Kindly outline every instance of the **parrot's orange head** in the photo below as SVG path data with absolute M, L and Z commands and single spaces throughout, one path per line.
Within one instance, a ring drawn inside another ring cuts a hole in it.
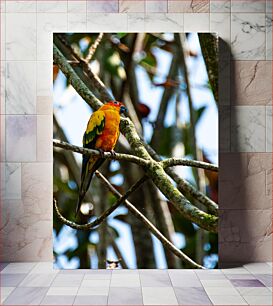
M 116 101 L 111 101 L 105 104 L 107 106 L 118 110 L 120 114 L 125 113 L 127 110 L 125 106 L 120 102 Z

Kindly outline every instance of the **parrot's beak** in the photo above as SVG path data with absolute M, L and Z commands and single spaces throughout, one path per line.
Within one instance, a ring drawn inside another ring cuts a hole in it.
M 126 107 L 122 105 L 120 108 L 120 114 L 127 113 L 128 111 Z

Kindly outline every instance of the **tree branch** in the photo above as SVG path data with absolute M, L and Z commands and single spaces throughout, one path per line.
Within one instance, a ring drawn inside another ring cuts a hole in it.
M 131 162 L 139 165 L 145 168 L 147 166 L 148 162 L 147 160 L 137 157 L 133 155 L 118 153 L 112 154 L 114 153 L 108 152 L 101 152 L 97 150 L 89 149 L 81 147 L 76 146 L 60 140 L 53 139 L 53 146 L 72 151 L 77 153 L 84 154 L 88 154 L 94 156 L 99 156 L 101 157 L 103 153 L 103 157 L 103 158 L 110 159 L 119 160 L 123 160 Z
M 218 205 L 213 201 L 205 195 L 196 189 L 189 183 L 184 179 L 179 176 L 174 170 L 170 168 L 166 168 L 165 171 L 177 184 L 177 188 L 183 193 L 187 196 L 191 196 L 195 198 L 198 202 L 206 206 L 210 211 L 216 215 L 218 215 Z M 151 156 L 157 161 L 162 161 L 162 158 L 156 153 L 154 149 L 144 142 L 145 147 Z
M 54 198 L 53 200 L 54 208 L 57 215 L 60 221 L 66 225 L 70 226 L 72 228 L 79 230 L 90 230 L 99 225 L 120 205 L 122 203 L 142 184 L 143 184 L 148 177 L 147 176 L 143 176 L 142 178 L 135 183 L 132 187 L 128 189 L 126 193 L 122 196 L 108 209 L 101 215 L 94 220 L 94 221 L 84 224 L 78 224 L 72 221 L 68 220 L 64 217 L 63 217 L 58 208 L 57 202 Z
M 170 241 L 166 239 L 156 227 L 132 204 L 127 200 L 124 203 L 125 205 L 133 215 L 141 221 L 143 222 L 143 223 L 151 232 L 153 234 L 161 241 L 163 245 L 167 247 L 173 253 L 184 261 L 190 264 L 192 267 L 197 268 L 203 268 L 202 266 L 196 263 L 192 260 L 185 254 L 174 246 Z M 95 172 L 96 176 L 102 180 L 102 181 L 111 192 L 117 197 L 121 197 L 121 195 L 107 179 L 98 171 Z
M 91 60 L 95 52 L 103 37 L 103 33 L 100 33 L 93 44 L 91 46 L 88 53 L 87 58 L 86 56 L 85 60 L 88 64 Z
M 180 158 L 168 158 L 170 159 L 163 160 L 159 163 L 162 165 L 164 169 L 170 167 L 182 165 L 180 166 L 187 166 L 191 167 L 200 168 L 216 172 L 218 172 L 218 166 L 208 163 L 200 161 L 191 160 Z

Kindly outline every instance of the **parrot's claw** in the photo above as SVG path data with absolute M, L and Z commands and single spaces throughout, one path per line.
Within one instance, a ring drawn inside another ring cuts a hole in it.
M 110 151 L 110 152 L 113 157 L 117 156 L 116 155 L 116 152 L 113 150 Z
M 97 150 L 100 152 L 101 158 L 104 158 L 104 151 L 102 149 L 98 148 Z

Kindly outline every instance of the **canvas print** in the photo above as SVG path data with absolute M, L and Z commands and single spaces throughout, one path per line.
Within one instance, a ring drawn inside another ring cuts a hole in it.
M 54 103 L 53 122 L 54 126 L 53 145 L 54 162 L 53 171 L 53 210 L 54 216 L 53 231 L 54 241 L 53 250 L 55 267 L 62 269 L 157 269 L 217 268 L 218 261 L 218 36 L 208 33 L 53 33 L 53 95 Z

